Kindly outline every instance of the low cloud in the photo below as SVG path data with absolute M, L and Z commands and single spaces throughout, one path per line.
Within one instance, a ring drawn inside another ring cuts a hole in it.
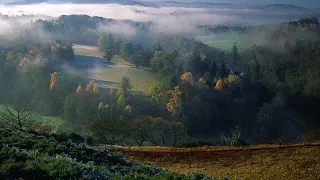
M 108 32 L 117 35 L 122 36 L 126 35 L 125 36 L 131 37 L 136 35 L 136 29 L 128 24 L 127 24 L 123 22 L 113 22 L 115 23 L 103 24 L 99 24 L 98 28 L 96 29 L 100 32 Z
M 0 13 L 11 16 L 24 15 L 41 15 L 45 16 L 58 17 L 62 15 L 81 14 L 85 14 L 91 16 L 100 16 L 106 18 L 117 19 L 121 20 L 125 19 L 142 22 L 153 22 L 154 24 L 153 31 L 158 31 L 178 33 L 190 32 L 195 30 L 192 26 L 199 24 L 213 24 L 211 25 L 226 23 L 230 23 L 238 21 L 239 17 L 226 15 L 214 14 L 212 9 L 196 8 L 167 7 L 157 8 L 134 6 L 130 6 L 114 4 L 42 4 L 36 4 L 32 5 L 0 5 Z M 102 26 L 99 28 L 105 29 L 105 28 L 113 30 L 120 24 L 116 24 L 111 27 Z M 133 29 L 129 30 L 128 34 L 134 34 Z

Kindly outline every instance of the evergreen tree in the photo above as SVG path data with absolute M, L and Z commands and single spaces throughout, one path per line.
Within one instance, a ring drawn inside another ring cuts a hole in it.
M 229 74 L 227 67 L 226 69 L 226 65 L 224 61 L 222 61 L 221 66 L 219 72 L 219 76 L 220 78 L 224 78 L 228 76 L 227 75 Z
M 112 54 L 110 50 L 108 49 L 107 48 L 104 52 L 103 58 L 109 63 L 110 63 L 113 55 Z
M 158 41 L 158 43 L 154 45 L 154 51 L 163 51 L 163 49 L 162 49 L 160 41 Z
M 123 107 L 127 104 L 126 98 L 124 94 L 121 94 L 119 97 L 117 102 L 119 103 L 117 104 Z
M 112 52 L 112 51 L 114 43 L 114 38 L 112 34 L 110 33 L 109 32 L 106 36 L 106 40 L 105 49 L 109 50 L 110 52 L 111 54 Z
M 236 43 L 234 43 L 234 45 L 232 49 L 233 57 L 233 68 L 235 69 L 237 64 L 238 58 L 238 49 L 236 45 Z
M 72 95 L 70 95 L 66 97 L 64 105 L 64 119 L 67 121 L 72 121 L 74 118 L 74 96 Z
M 253 82 L 256 81 L 260 80 L 260 65 L 258 61 L 256 60 L 258 59 L 253 59 L 247 64 L 249 64 L 249 68 L 251 77 L 250 77 Z

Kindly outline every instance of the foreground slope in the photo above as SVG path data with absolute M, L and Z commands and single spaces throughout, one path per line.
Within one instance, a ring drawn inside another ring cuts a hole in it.
M 108 149 L 112 151 L 119 151 L 123 153 L 127 159 L 151 162 L 156 165 L 163 168 L 180 172 L 187 173 L 192 172 L 203 173 L 206 175 L 214 177 L 223 177 L 227 176 L 231 178 L 250 179 L 304 179 L 309 180 L 320 179 L 320 143 L 316 143 L 312 144 L 290 145 L 285 146 L 275 145 L 268 145 L 246 148 L 214 147 L 190 148 L 176 148 L 154 147 L 139 148 L 139 147 Z
M 146 179 L 152 179 L 156 180 L 161 179 L 194 179 L 198 180 L 205 179 L 212 179 L 201 175 L 197 175 L 193 174 L 187 175 L 162 170 L 154 166 L 125 160 L 120 154 L 110 153 L 106 150 L 100 151 L 84 144 L 73 143 L 70 139 L 74 141 L 81 139 L 81 137 L 76 138 L 76 135 L 68 140 L 65 135 L 44 136 L 36 134 L 31 134 L 12 130 L 0 127 L 0 179 L 5 179 L 9 180 L 14 179 L 84 179 L 137 179 L 141 180 Z

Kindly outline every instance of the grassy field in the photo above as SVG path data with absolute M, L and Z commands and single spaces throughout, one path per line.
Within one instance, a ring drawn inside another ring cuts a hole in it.
M 202 36 L 198 36 L 194 37 L 195 39 L 200 41 L 208 45 L 225 51 L 229 51 L 233 47 L 234 43 L 236 43 L 239 50 L 240 51 L 244 51 L 249 49 L 252 45 L 248 39 L 248 37 L 247 35 L 229 34 L 225 34 L 223 35 Z
M 75 52 L 76 56 L 74 64 L 75 69 L 81 74 L 87 73 L 87 79 L 94 79 L 96 83 L 99 87 L 104 88 L 116 88 L 123 76 L 127 76 L 130 79 L 133 86 L 133 91 L 137 91 L 148 92 L 150 86 L 158 80 L 159 76 L 154 72 L 150 69 L 146 68 L 137 68 L 133 65 L 123 59 L 121 56 L 117 55 L 114 56 L 110 64 L 104 63 L 104 61 L 101 57 L 101 52 L 99 52 L 97 47 L 88 46 L 74 45 Z
M 147 92 L 149 91 L 149 87 L 155 82 L 158 77 L 155 73 L 149 70 L 139 69 L 131 67 L 105 67 L 103 68 L 98 68 L 96 69 L 92 72 L 93 76 L 92 76 L 95 81 L 98 85 L 99 87 L 112 88 L 117 88 L 117 86 L 121 80 L 123 76 L 127 76 L 130 80 L 133 86 L 133 90 L 136 91 L 140 91 Z
M 161 168 L 167 169 L 184 173 L 189 173 L 193 172 L 200 173 L 213 177 L 228 177 L 234 179 L 253 179 L 268 180 L 273 179 L 275 180 L 290 179 L 294 180 L 299 179 L 311 180 L 320 179 L 320 143 L 315 143 L 311 144 L 289 145 L 286 146 L 274 145 L 264 145 L 253 147 L 244 148 L 226 147 L 212 147 L 190 148 L 149 147 L 112 148 L 105 148 L 111 151 L 119 151 L 123 153 L 127 159 L 145 162 L 150 162 Z
M 97 49 L 99 48 L 94 46 L 90 46 L 80 45 L 75 44 L 73 45 L 74 53 L 77 55 L 91 56 L 96 57 L 102 57 L 103 55 L 104 54 Z
M 68 125 L 68 121 L 67 123 L 62 117 L 58 116 L 38 116 L 36 115 L 34 119 L 35 122 L 32 123 L 36 124 L 42 122 L 48 122 L 52 123 L 52 124 L 54 127 L 53 132 L 55 132 L 59 129 L 65 127 L 69 126 Z M 0 105 L 0 111 L 3 111 L 4 105 Z M 15 112 L 14 109 L 13 112 Z

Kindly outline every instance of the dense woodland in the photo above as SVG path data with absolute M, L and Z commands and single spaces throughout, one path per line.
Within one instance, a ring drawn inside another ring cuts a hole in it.
M 2 125 L 9 126 L 18 130 L 32 130 L 50 132 L 50 123 L 37 123 L 36 119 L 38 115 L 60 116 L 75 126 L 74 132 L 92 139 L 96 143 L 127 145 L 146 145 L 185 146 L 201 139 L 205 144 L 243 145 L 247 144 L 272 143 L 283 141 L 293 143 L 316 140 L 319 136 L 318 110 L 320 93 L 320 40 L 318 20 L 314 18 L 281 24 L 276 28 L 260 28 L 249 33 L 249 38 L 260 38 L 264 43 L 254 45 L 249 51 L 239 52 L 236 44 L 227 52 L 216 49 L 190 38 L 165 35 L 149 38 L 149 34 L 139 41 L 140 36 L 134 39 L 108 32 L 93 33 L 87 29 L 95 28 L 97 17 L 77 16 L 62 16 L 56 21 L 35 21 L 33 28 L 39 23 L 44 24 L 44 31 L 52 33 L 59 32 L 60 41 L 36 42 L 34 30 L 26 30 L 22 42 L 10 47 L 1 47 L 0 64 L 0 103 L 5 105 L 1 113 Z M 161 80 L 150 87 L 150 93 L 133 92 L 131 83 L 128 77 L 123 77 L 117 89 L 99 88 L 93 80 L 84 78 L 81 74 L 72 74 L 67 70 L 74 57 L 70 33 L 78 29 L 77 37 L 83 37 L 81 43 L 97 44 L 107 63 L 111 61 L 114 55 L 120 55 L 138 68 L 143 67 L 150 68 L 161 76 Z M 126 22 L 146 32 L 148 27 L 142 23 Z M 61 31 L 71 27 L 75 29 L 68 31 Z M 68 20 L 78 18 L 78 21 Z M 83 26 L 78 26 L 83 21 Z

